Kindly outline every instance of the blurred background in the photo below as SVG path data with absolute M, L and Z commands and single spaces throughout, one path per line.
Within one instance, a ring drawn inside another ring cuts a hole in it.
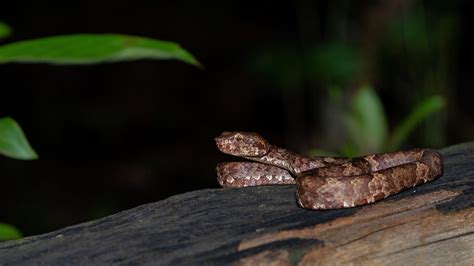
M 272 143 L 302 153 L 315 155 L 328 154 L 351 156 L 419 147 L 440 148 L 457 143 L 471 141 L 474 137 L 473 73 L 474 41 L 469 31 L 474 19 L 471 14 L 474 3 L 470 1 L 421 1 L 417 0 L 337 1 L 157 1 L 148 4 L 125 1 L 88 1 L 74 2 L 7 1 L 0 11 L 0 20 L 12 26 L 13 34 L 1 44 L 54 35 L 81 33 L 118 33 L 138 35 L 177 42 L 194 55 L 204 67 L 200 69 L 177 61 L 154 61 L 150 60 L 78 66 L 59 66 L 43 64 L 0 64 L 1 92 L 0 116 L 12 116 L 19 122 L 32 146 L 40 156 L 39 160 L 27 162 L 0 157 L 0 221 L 14 225 L 25 235 L 43 233 L 193 190 L 218 187 L 214 172 L 215 164 L 233 159 L 216 151 L 213 139 L 225 130 L 257 131 Z

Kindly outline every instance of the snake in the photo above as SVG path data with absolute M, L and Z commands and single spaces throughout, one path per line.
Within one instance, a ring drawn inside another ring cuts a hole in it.
M 226 154 L 242 158 L 247 161 L 236 161 L 219 163 L 216 168 L 217 180 L 222 187 L 239 188 L 243 187 L 267 185 L 296 185 L 296 197 L 298 205 L 303 208 L 317 210 L 325 210 L 356 207 L 376 202 L 405 190 L 436 179 L 443 174 L 443 163 L 441 155 L 435 150 L 426 148 L 418 148 L 407 150 L 361 156 L 353 158 L 341 157 L 315 157 L 298 154 L 271 144 L 257 133 L 237 131 L 233 132 L 226 131 L 214 139 L 218 150 Z

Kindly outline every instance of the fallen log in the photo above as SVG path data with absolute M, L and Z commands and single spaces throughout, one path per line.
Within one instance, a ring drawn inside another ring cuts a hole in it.
M 280 265 L 309 264 L 382 264 L 387 265 L 424 264 L 458 264 L 474 265 L 474 142 L 449 147 L 441 150 L 444 160 L 444 175 L 430 183 L 403 192 L 380 202 L 356 208 L 321 211 L 305 210 L 296 206 L 294 186 L 268 186 L 233 189 L 210 189 L 195 191 L 174 196 L 161 201 L 144 205 L 97 220 L 68 227 L 51 233 L 0 243 L 0 265 L 20 264 L 31 265 L 37 264 L 54 265 L 126 264 L 199 265 L 245 264 L 250 265 L 276 263 Z

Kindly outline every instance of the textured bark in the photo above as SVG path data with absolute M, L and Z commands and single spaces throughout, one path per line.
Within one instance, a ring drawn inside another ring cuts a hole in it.
M 159 264 L 170 265 L 205 264 L 209 265 L 273 263 L 277 265 L 306 264 L 341 264 L 346 263 L 396 265 L 417 264 L 428 265 L 435 264 L 444 265 L 456 263 L 474 266 L 474 142 L 451 147 L 441 150 L 444 160 L 444 175 L 436 180 L 373 204 L 349 209 L 319 211 L 300 209 L 295 202 L 295 189 L 294 185 L 200 190 L 174 196 L 161 201 L 141 206 L 94 221 L 72 226 L 50 233 L 14 241 L 0 243 L 0 265 L 21 264 L 69 265 L 112 264 Z

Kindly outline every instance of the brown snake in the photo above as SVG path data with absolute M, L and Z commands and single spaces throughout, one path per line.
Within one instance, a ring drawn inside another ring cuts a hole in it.
M 220 163 L 216 169 L 219 183 L 224 187 L 240 187 L 264 185 L 291 184 L 297 184 L 297 201 L 301 207 L 309 209 L 332 209 L 353 207 L 368 204 L 388 197 L 408 188 L 434 180 L 442 174 L 442 160 L 439 153 L 430 149 L 416 149 L 380 154 L 373 154 L 355 158 L 331 157 L 311 157 L 297 154 L 269 144 L 266 140 L 256 133 L 242 132 L 225 132 L 215 139 L 218 149 L 224 153 L 245 158 L 257 162 L 232 162 Z

